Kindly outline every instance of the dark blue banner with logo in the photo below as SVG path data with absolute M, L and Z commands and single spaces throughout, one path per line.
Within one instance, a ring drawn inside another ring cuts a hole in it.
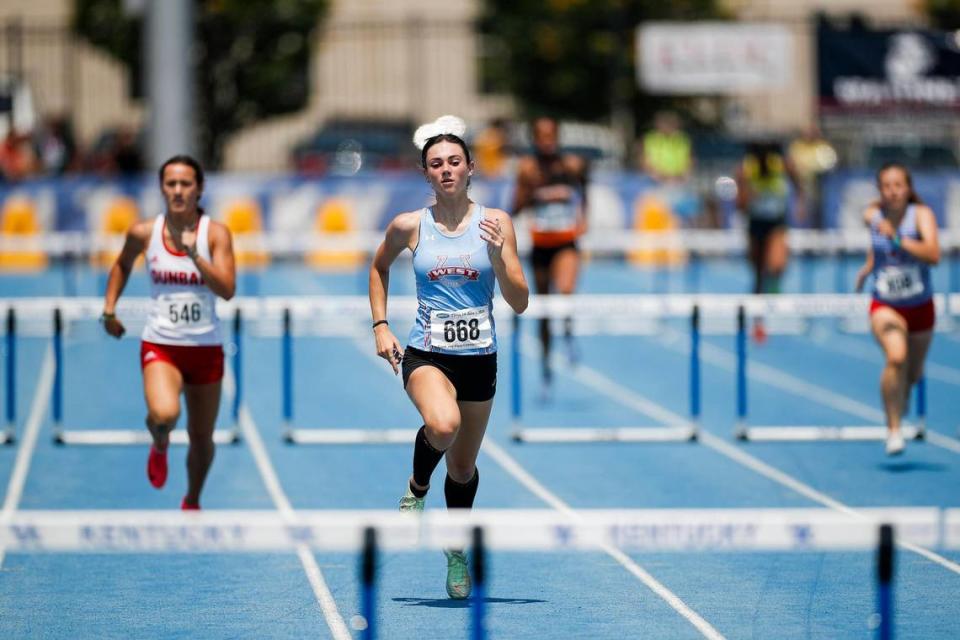
M 817 41 L 820 107 L 825 112 L 888 109 L 960 109 L 960 49 L 956 33 L 927 30 L 904 30 L 876 31 L 859 28 L 838 30 L 823 22 L 818 26 Z

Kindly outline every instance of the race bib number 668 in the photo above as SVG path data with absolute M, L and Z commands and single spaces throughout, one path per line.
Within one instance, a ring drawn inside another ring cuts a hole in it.
M 477 307 L 453 311 L 430 311 L 431 343 L 433 347 L 445 350 L 463 350 L 485 348 L 492 344 L 492 332 L 489 312 L 487 307 Z
M 877 276 L 877 291 L 884 299 L 893 301 L 911 298 L 923 292 L 923 282 L 919 268 L 914 265 L 906 266 L 888 266 L 880 271 Z

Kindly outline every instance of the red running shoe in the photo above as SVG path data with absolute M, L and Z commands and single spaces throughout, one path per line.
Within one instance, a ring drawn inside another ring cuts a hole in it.
M 152 486 L 158 489 L 162 488 L 166 482 L 168 473 L 167 456 L 166 452 L 158 451 L 155 447 L 151 446 L 148 458 L 147 471 L 148 478 Z
M 200 505 L 197 503 L 192 503 L 188 502 L 187 497 L 183 497 L 181 505 L 181 510 L 185 511 L 200 510 Z

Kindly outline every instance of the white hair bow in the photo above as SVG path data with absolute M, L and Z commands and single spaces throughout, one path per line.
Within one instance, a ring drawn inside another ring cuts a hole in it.
M 413 141 L 418 149 L 423 150 L 428 140 L 439 135 L 448 134 L 454 135 L 462 139 L 466 131 L 466 124 L 461 118 L 451 115 L 443 115 L 433 122 L 422 125 L 416 130 L 413 137 Z

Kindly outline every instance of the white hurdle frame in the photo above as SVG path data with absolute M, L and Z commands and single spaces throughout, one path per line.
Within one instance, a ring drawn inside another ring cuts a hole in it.
M 686 311 L 690 313 L 691 343 L 689 386 L 690 422 L 686 424 L 670 426 L 592 427 L 547 427 L 519 428 L 522 416 L 522 397 L 520 344 L 521 336 L 519 316 L 515 316 L 511 347 L 512 376 L 511 381 L 512 417 L 515 428 L 511 436 L 513 441 L 519 443 L 590 443 L 605 442 L 654 443 L 695 442 L 699 439 L 701 409 L 699 344 L 700 340 L 700 308 L 693 296 L 678 296 L 674 305 L 667 304 L 668 314 L 680 316 Z M 564 298 L 559 296 L 549 296 L 542 309 L 535 309 L 533 315 L 540 318 L 549 318 L 564 314 Z
M 281 344 L 281 376 L 283 440 L 292 445 L 361 445 L 394 444 L 411 445 L 415 439 L 417 428 L 363 429 L 359 428 L 296 428 L 292 426 L 294 422 L 293 395 L 293 350 L 291 309 L 285 306 L 283 310 L 283 326 Z
M 152 444 L 153 439 L 146 427 L 139 429 L 68 429 L 63 426 L 63 377 L 64 361 L 62 340 L 63 328 L 63 316 L 60 308 L 54 308 L 53 332 L 53 344 L 55 367 L 52 404 L 53 420 L 53 441 L 59 445 L 84 446 L 132 446 Z M 235 444 L 241 441 L 239 425 L 239 412 L 242 388 L 241 329 L 242 325 L 241 312 L 237 307 L 234 318 L 234 337 L 236 349 L 233 364 L 236 381 L 232 412 L 233 424 L 230 429 L 218 429 L 214 431 L 213 439 L 216 444 Z M 170 433 L 170 445 L 189 445 L 189 438 L 186 429 L 177 429 Z
M 755 442 L 788 442 L 843 441 L 851 442 L 882 441 L 886 439 L 888 432 L 886 425 L 852 425 L 834 426 L 812 425 L 747 425 L 747 353 L 746 310 L 744 306 L 739 306 L 737 313 L 736 349 L 737 359 L 736 379 L 737 399 L 737 415 L 734 428 L 734 435 L 737 440 Z M 904 438 L 910 440 L 924 440 L 926 433 L 926 380 L 922 377 L 916 382 L 916 423 L 901 425 L 901 432 Z M 937 308 L 944 309 L 944 301 L 940 301 Z

